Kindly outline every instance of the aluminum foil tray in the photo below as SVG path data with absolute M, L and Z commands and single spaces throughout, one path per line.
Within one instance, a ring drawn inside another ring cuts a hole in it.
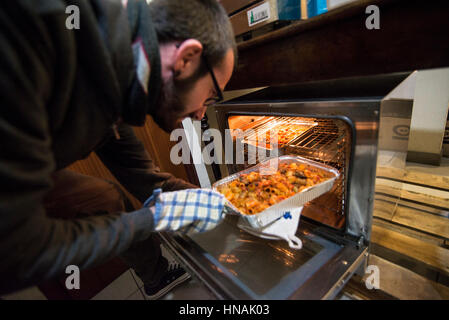
M 237 179 L 243 174 L 247 174 L 254 171 L 264 172 L 266 174 L 277 164 L 289 164 L 294 162 L 324 171 L 330 177 L 328 180 L 305 189 L 290 197 L 268 208 L 263 211 L 253 215 L 242 214 L 229 200 L 226 204 L 225 214 L 237 214 L 244 218 L 249 224 L 255 228 L 262 228 L 284 215 L 286 211 L 292 210 L 302 206 L 329 191 L 330 191 L 340 174 L 337 169 L 302 157 L 290 155 L 285 155 L 279 157 L 270 159 L 260 163 L 252 167 L 231 175 L 214 183 L 211 187 L 217 191 L 220 186 L 227 184 Z

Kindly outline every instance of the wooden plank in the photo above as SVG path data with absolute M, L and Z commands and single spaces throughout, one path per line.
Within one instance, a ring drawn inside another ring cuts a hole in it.
M 378 217 L 388 221 L 392 221 L 394 213 L 396 209 L 396 205 L 395 204 L 391 202 L 378 199 L 375 199 L 374 203 L 373 212 L 374 217 Z
M 374 203 L 373 217 L 387 222 L 391 222 L 395 224 L 390 223 L 391 229 L 409 235 L 413 235 L 417 238 L 427 239 L 434 243 L 437 241 L 439 245 L 444 245 L 444 240 L 449 237 L 449 219 L 445 217 L 441 217 L 430 213 L 400 205 L 404 202 L 399 201 L 397 206 L 395 197 L 389 201 L 387 196 L 376 195 Z M 433 236 L 426 233 L 428 233 L 435 235 Z
M 388 248 L 399 253 L 412 257 L 412 258 L 424 263 L 444 272 L 445 274 L 449 274 L 449 250 L 438 246 L 433 245 L 428 243 L 397 232 L 385 229 L 376 225 L 372 225 L 371 241 L 383 247 Z
M 402 181 L 436 188 L 443 190 L 449 191 L 449 174 L 445 175 L 437 175 L 426 172 L 420 172 L 415 169 L 411 168 L 406 168 L 405 174 L 403 170 L 395 168 L 377 167 L 377 177 L 397 178 L 398 176 L 402 176 Z
M 406 235 L 419 240 L 424 241 L 430 244 L 442 247 L 444 247 L 445 240 L 416 230 L 412 229 L 386 221 L 375 216 L 373 220 L 373 225 L 392 231 L 394 231 L 404 235 Z
M 379 290 L 383 292 L 402 300 L 444 300 L 449 299 L 449 288 L 433 281 L 427 279 L 407 269 L 374 255 L 369 256 L 368 264 L 377 266 L 379 269 L 379 282 L 380 287 Z M 362 280 L 362 284 L 369 275 L 367 274 Z
M 449 217 L 449 211 L 445 210 L 445 209 L 449 208 L 449 192 L 422 187 L 394 181 L 389 181 L 385 179 L 376 178 L 375 192 L 387 195 L 400 196 L 400 198 L 411 201 L 416 202 L 430 206 L 441 208 L 443 210 L 433 210 L 443 216 Z
M 390 295 L 382 290 L 371 289 L 371 290 L 367 288 L 364 279 L 359 276 L 354 275 L 348 282 L 342 290 L 342 295 L 347 295 L 350 299 L 355 300 L 395 300 L 399 299 L 394 296 Z
M 375 194 L 378 195 L 384 195 L 389 197 L 391 201 L 398 202 L 401 196 L 402 189 L 393 188 L 389 186 L 385 185 L 383 185 L 378 181 L 380 180 L 376 178 L 375 189 Z
M 419 211 L 423 211 L 431 214 L 438 215 L 444 217 L 449 218 L 449 208 L 447 209 L 443 209 L 436 207 L 430 206 L 426 204 L 423 204 L 404 199 L 400 199 L 398 203 L 400 206 L 412 208 Z
M 443 198 L 427 194 L 420 193 L 415 191 L 407 190 L 402 190 L 401 197 L 401 199 L 409 200 L 418 202 L 432 206 L 446 209 L 449 208 L 449 198 Z M 447 212 L 449 211 L 440 211 L 440 214 L 447 217 L 449 213 Z
M 434 0 L 431 5 L 424 1 L 398 0 L 360 0 L 307 20 L 302 21 L 238 45 L 239 57 L 237 69 L 228 85 L 228 90 L 232 90 L 349 77 L 408 71 L 449 66 L 449 2 L 445 0 Z M 368 5 L 378 5 L 381 9 L 381 25 L 379 30 L 369 30 L 364 26 L 368 16 L 365 11 Z
M 392 219 L 393 222 L 400 224 L 438 236 L 444 239 L 449 238 L 449 220 L 448 218 L 426 213 L 425 212 L 403 207 L 399 205 L 396 210 Z

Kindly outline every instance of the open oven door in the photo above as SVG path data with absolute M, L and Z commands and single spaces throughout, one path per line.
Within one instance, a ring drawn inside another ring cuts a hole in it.
M 317 226 L 304 220 L 300 221 L 296 236 L 301 239 L 303 246 L 298 250 L 290 248 L 286 241 L 265 239 L 254 236 L 242 230 L 237 227 L 238 217 L 234 216 L 227 216 L 219 226 L 211 231 L 191 236 L 175 233 L 160 233 L 168 249 L 181 261 L 191 274 L 195 275 L 218 299 L 266 299 L 270 300 L 287 299 L 330 299 L 334 298 L 356 270 L 365 264 L 368 253 L 367 247 L 342 238 L 330 238 L 324 227 Z

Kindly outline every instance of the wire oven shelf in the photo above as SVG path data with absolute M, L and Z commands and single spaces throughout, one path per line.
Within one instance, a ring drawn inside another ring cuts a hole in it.
M 293 117 L 270 117 L 269 120 L 260 125 L 256 125 L 252 127 L 247 127 L 246 130 L 251 129 L 250 133 L 243 131 L 238 135 L 236 137 L 245 144 L 251 147 L 255 147 L 269 150 L 273 150 L 274 146 L 272 146 L 270 140 L 267 136 L 271 137 L 270 132 L 276 133 L 283 129 L 290 128 L 296 128 L 297 134 L 293 134 L 285 141 L 278 142 L 278 148 L 281 148 L 290 143 L 307 132 L 312 128 L 317 125 L 317 123 L 308 119 Z

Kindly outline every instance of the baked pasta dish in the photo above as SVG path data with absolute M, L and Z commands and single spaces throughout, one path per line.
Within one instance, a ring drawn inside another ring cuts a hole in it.
M 246 174 L 241 174 L 239 178 L 228 183 L 217 187 L 217 190 L 225 196 L 242 214 L 251 215 L 256 214 L 279 202 L 296 194 L 307 188 L 325 181 L 329 178 L 324 171 L 307 165 L 295 163 L 286 164 L 282 163 L 274 174 L 268 175 L 261 175 L 256 171 Z

